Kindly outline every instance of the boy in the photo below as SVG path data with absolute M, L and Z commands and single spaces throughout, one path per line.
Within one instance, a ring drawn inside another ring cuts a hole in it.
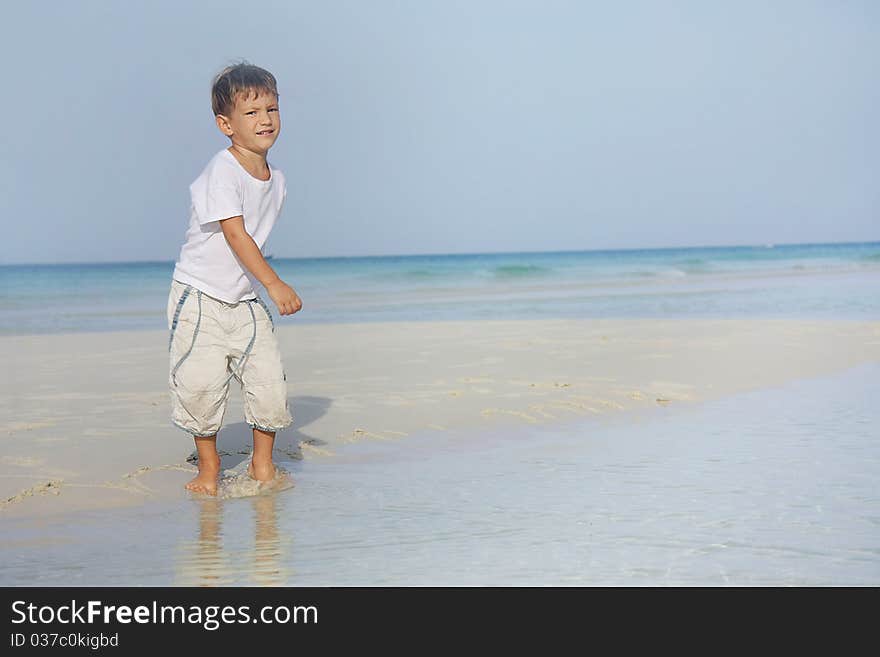
M 246 420 L 253 430 L 253 455 L 247 471 L 257 481 L 270 481 L 276 476 L 272 456 L 276 432 L 291 425 L 285 374 L 270 311 L 256 290 L 261 283 L 283 316 L 298 312 L 303 306 L 297 293 L 270 268 L 261 251 L 281 210 L 286 192 L 285 177 L 265 159 L 280 130 L 277 85 L 272 73 L 244 62 L 226 68 L 213 79 L 212 104 L 217 126 L 232 144 L 215 155 L 191 186 L 191 221 L 173 273 L 167 310 L 170 362 L 169 381 L 173 424 L 193 435 L 198 455 L 199 474 L 185 486 L 190 491 L 216 496 L 220 462 L 215 443 L 226 408 L 230 380 L 235 377 L 242 387 Z

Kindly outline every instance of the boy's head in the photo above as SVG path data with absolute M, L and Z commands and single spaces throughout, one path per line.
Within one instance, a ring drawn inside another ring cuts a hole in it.
M 215 76 L 212 85 L 212 106 L 219 129 L 231 139 L 233 143 L 258 152 L 267 152 L 277 138 L 280 128 L 277 86 L 276 79 L 269 71 L 245 62 L 241 62 L 225 68 Z
M 228 66 L 216 75 L 212 83 L 212 107 L 215 115 L 229 115 L 234 108 L 235 103 L 240 94 L 246 97 L 262 93 L 278 97 L 276 80 L 271 72 L 243 61 L 234 65 Z

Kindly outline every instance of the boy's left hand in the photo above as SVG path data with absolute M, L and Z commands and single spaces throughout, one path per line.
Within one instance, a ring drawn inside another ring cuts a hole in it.
M 302 309 L 302 302 L 295 290 L 280 279 L 266 287 L 266 289 L 270 297 L 276 305 L 281 315 L 291 315 Z

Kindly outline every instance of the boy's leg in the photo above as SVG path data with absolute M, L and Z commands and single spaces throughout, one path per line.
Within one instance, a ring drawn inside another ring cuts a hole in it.
M 254 478 L 260 481 L 268 481 L 273 479 L 275 475 L 275 470 L 272 457 L 275 437 L 275 433 L 255 428 L 253 430 L 253 451 L 251 463 L 248 469 L 249 474 Z
M 229 384 L 227 377 L 227 351 L 225 343 L 225 332 L 218 320 L 221 303 L 196 290 L 174 280 L 169 307 L 169 387 L 171 399 L 171 419 L 175 425 L 193 435 L 198 446 L 200 437 L 215 438 L 221 427 L 227 403 Z
M 263 304 L 252 303 L 251 308 L 243 311 L 243 337 L 254 338 L 250 351 L 239 373 L 242 386 L 245 416 L 253 431 L 253 442 L 254 448 L 252 462 L 249 472 L 260 481 L 273 479 L 275 471 L 272 462 L 272 453 L 276 432 L 290 426 L 293 421 L 288 405 L 286 376 L 271 316 Z
M 216 495 L 217 491 L 217 481 L 220 469 L 220 458 L 216 448 L 216 434 L 212 436 L 194 438 L 197 450 L 199 474 L 186 485 L 186 489 L 193 492 Z

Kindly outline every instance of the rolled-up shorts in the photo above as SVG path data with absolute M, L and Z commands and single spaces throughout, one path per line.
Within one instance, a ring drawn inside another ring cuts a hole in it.
M 273 432 L 289 427 L 293 422 L 288 405 L 286 376 L 269 308 L 261 298 L 233 303 L 228 303 L 212 297 L 192 286 L 172 279 L 167 310 L 169 334 L 169 382 L 173 424 L 196 437 L 212 436 L 220 430 L 226 409 L 230 382 L 234 378 L 240 383 L 243 395 L 245 419 L 251 427 Z

